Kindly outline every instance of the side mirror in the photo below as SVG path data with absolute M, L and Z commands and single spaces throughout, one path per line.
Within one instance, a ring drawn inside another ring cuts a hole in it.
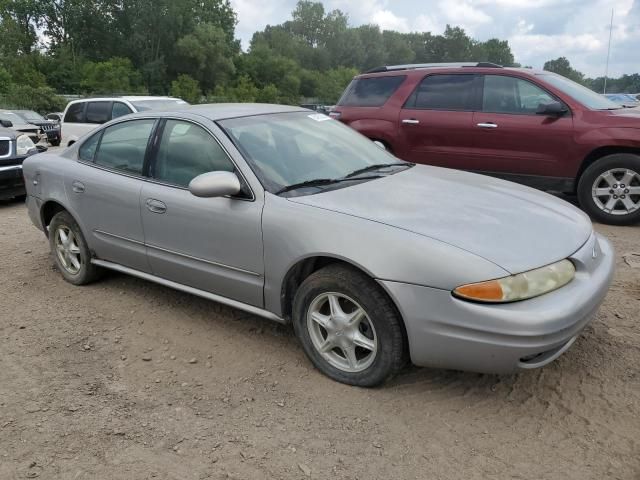
M 536 113 L 540 115 L 557 116 L 562 116 L 568 111 L 566 106 L 559 102 L 551 102 L 544 104 L 539 104 Z
M 13 123 L 11 121 L 7 120 L 0 120 L 0 125 L 5 128 L 9 128 L 13 127 Z
M 241 185 L 237 176 L 233 172 L 219 171 L 215 171 L 202 174 L 194 178 L 189 184 L 188 189 L 194 196 L 206 198 L 220 197 L 230 195 L 236 195 L 240 193 L 241 189 Z
M 384 150 L 386 150 L 386 147 L 382 142 L 375 140 L 372 142 L 377 145 L 380 148 Z

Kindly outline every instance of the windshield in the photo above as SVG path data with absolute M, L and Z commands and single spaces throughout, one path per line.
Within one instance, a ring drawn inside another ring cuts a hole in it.
M 565 77 L 559 75 L 548 73 L 550 74 L 543 74 L 545 80 L 550 84 L 555 87 L 590 109 L 601 110 L 619 109 L 621 108 L 618 104 L 599 94 Z
M 19 111 L 15 111 L 15 114 L 21 117 L 27 121 L 27 122 L 31 122 L 33 121 L 38 122 L 45 121 L 45 120 L 41 115 L 34 111 L 21 110 Z
M 140 100 L 130 101 L 131 104 L 135 106 L 136 110 L 139 112 L 151 110 L 156 110 L 167 109 L 189 105 L 188 103 L 180 99 L 150 99 L 148 100 Z
M 221 121 L 220 124 L 241 151 L 267 191 L 275 193 L 287 187 L 305 182 L 326 179 L 341 179 L 354 172 L 378 165 L 398 164 L 409 165 L 396 158 L 366 138 L 343 124 L 324 115 L 307 112 L 294 112 L 238 118 Z

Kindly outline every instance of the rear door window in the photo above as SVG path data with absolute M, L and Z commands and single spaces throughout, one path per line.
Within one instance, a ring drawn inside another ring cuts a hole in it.
M 71 104 L 67 110 L 64 118 L 64 122 L 73 123 L 84 123 L 84 111 L 86 103 L 84 102 L 78 102 L 80 103 Z
M 338 103 L 341 106 L 368 107 L 378 107 L 383 105 L 395 92 L 404 81 L 407 76 L 386 76 L 384 77 L 362 78 L 353 80 Z
M 457 74 L 455 75 L 430 75 L 424 78 L 407 101 L 404 108 L 411 109 L 443 110 L 450 111 L 470 111 L 474 109 L 474 83 L 477 76 L 472 74 Z
M 155 121 L 151 119 L 127 121 L 105 128 L 93 159 L 97 165 L 135 175 L 142 175 L 147 146 Z
M 86 123 L 103 124 L 110 120 L 111 114 L 111 102 L 105 101 L 99 101 L 95 102 L 89 102 L 87 106 L 86 115 Z

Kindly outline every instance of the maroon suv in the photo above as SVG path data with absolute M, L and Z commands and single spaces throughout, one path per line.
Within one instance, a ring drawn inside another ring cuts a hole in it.
M 582 207 L 597 220 L 612 224 L 625 225 L 640 221 L 640 109 L 623 108 L 604 97 L 566 78 L 549 72 L 502 67 L 491 64 L 433 64 L 381 67 L 354 78 L 331 114 L 373 140 L 381 142 L 398 157 L 410 161 L 473 171 L 503 178 L 543 189 L 577 194 Z

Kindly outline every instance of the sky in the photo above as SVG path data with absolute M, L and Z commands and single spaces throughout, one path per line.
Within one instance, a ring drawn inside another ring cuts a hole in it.
M 517 62 L 540 69 L 547 60 L 563 56 L 567 57 L 575 68 L 591 77 L 604 76 L 612 8 L 614 12 L 614 22 L 609 70 L 610 76 L 618 77 L 623 74 L 640 73 L 640 0 L 324 0 L 325 11 L 340 9 L 348 15 L 352 26 L 370 23 L 378 24 L 382 29 L 391 29 L 403 32 L 424 31 L 441 34 L 447 24 L 463 27 L 470 36 L 479 40 L 494 38 L 507 39 Z M 238 15 L 237 34 L 246 50 L 254 32 L 263 29 L 267 25 L 276 25 L 288 20 L 297 0 L 230 0 Z

